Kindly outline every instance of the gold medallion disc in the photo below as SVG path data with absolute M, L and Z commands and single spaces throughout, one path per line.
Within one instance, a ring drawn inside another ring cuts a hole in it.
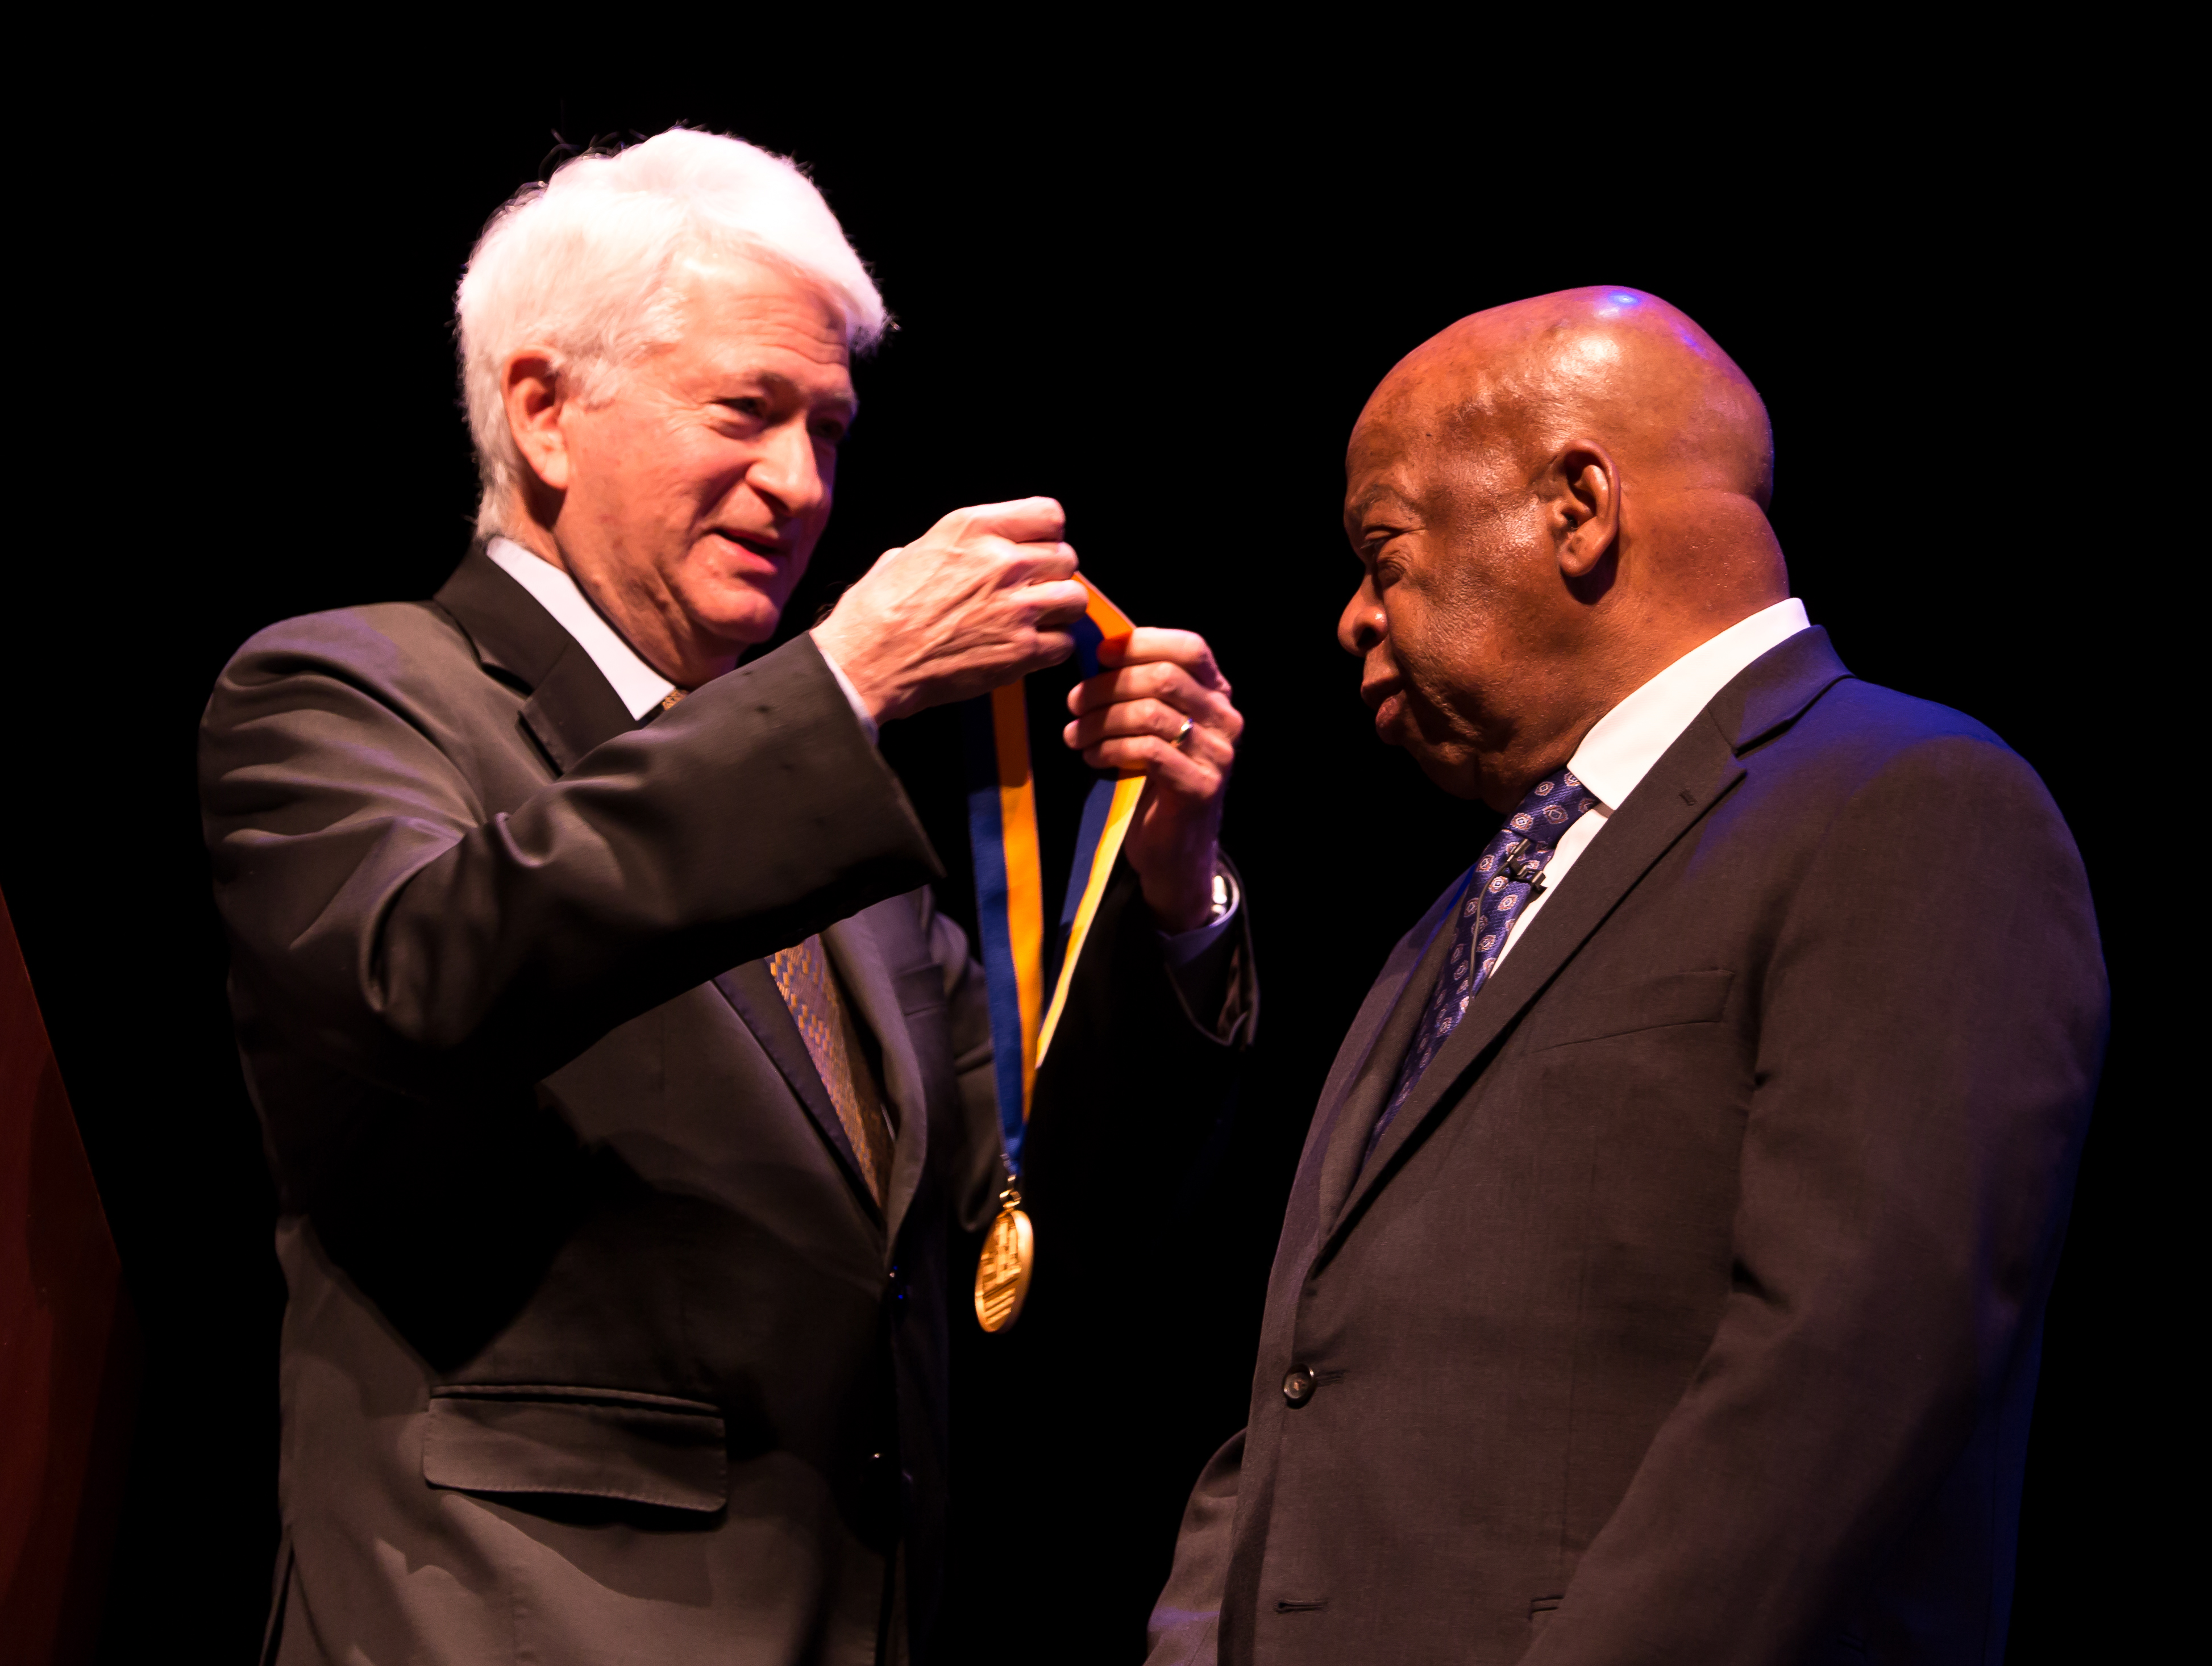
M 1034 1229 L 1029 1215 L 1014 1202 L 1006 1202 L 987 1233 L 975 1275 L 974 1304 L 978 1323 L 986 1332 L 998 1332 L 1013 1324 L 1024 1303 L 1034 1265 Z

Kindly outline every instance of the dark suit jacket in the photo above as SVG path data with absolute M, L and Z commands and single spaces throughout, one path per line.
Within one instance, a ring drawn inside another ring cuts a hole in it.
M 1817 629 L 1779 645 L 1727 687 L 1622 804 L 1471 1006 L 1363 1169 L 1359 1155 L 1445 953 L 1449 892 L 1394 951 L 1322 1090 L 1273 1272 L 1247 1429 L 1218 1453 L 1196 1487 L 1154 1628 L 1154 1663 L 1582 1663 L 1996 1662 L 2003 1653 L 2022 1457 L 2049 1289 L 2106 1029 L 2106 990 L 2082 867 L 2063 822 L 2028 766 L 1968 718 L 1850 678 Z M 1316 1378 L 1299 1405 L 1282 1391 L 1294 1368 Z
M 841 1662 L 900 1655 L 898 1610 L 919 1652 L 938 1584 L 945 1491 L 947 1239 L 988 1212 L 1000 1171 L 986 1002 L 963 939 L 918 888 L 938 864 L 902 793 L 805 637 L 713 682 L 647 728 L 636 728 L 586 654 L 517 584 L 476 552 L 431 603 L 362 608 L 288 621 L 248 642 L 219 681 L 203 728 L 203 796 L 241 1050 L 280 1192 L 279 1252 L 289 1287 L 282 1348 L 282 1505 L 287 1549 L 271 1653 L 281 1660 Z M 877 1205 L 762 956 L 819 930 L 851 997 L 898 1129 L 886 1202 Z M 1228 1049 L 1182 1015 L 1154 949 L 1136 974 L 1121 940 L 1152 929 L 1126 878 L 1110 894 L 1094 940 L 1118 1016 L 1127 1069 L 1210 1070 Z

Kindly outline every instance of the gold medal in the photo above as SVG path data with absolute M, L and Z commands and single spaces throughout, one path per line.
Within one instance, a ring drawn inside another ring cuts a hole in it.
M 1034 1229 L 1030 1219 L 1021 1208 L 1019 1191 L 1011 1183 L 1000 1195 L 1000 1209 L 987 1233 L 975 1275 L 974 1304 L 978 1322 L 985 1331 L 994 1333 L 1010 1327 L 1018 1318 L 1025 1299 L 1034 1266 Z

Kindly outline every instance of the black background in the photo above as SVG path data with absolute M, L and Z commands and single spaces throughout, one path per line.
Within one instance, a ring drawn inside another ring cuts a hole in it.
M 231 1048 L 191 784 L 194 725 L 216 671 L 246 634 L 276 618 L 350 603 L 428 595 L 465 548 L 475 488 L 451 362 L 451 289 L 483 218 L 556 145 L 690 124 L 736 132 L 805 162 L 879 280 L 900 327 L 858 376 L 865 411 L 842 458 L 837 515 L 787 617 L 803 626 L 876 555 L 957 506 L 1044 492 L 1063 500 L 1087 571 L 1138 618 L 1206 632 L 1250 721 L 1225 835 L 1249 881 L 1267 1000 L 1232 1168 L 1204 1241 L 1203 1346 L 1168 1354 L 1120 1322 L 1056 1359 L 1013 1369 L 963 1337 L 961 1546 L 949 1659 L 1130 1659 L 1196 1463 L 1239 1421 L 1272 1230 L 1316 1088 L 1387 945 L 1468 860 L 1490 825 L 1376 744 L 1332 626 L 1356 572 L 1335 522 L 1344 439 L 1367 391 L 1405 350 L 1468 311 L 1571 284 L 1627 282 L 1678 303 L 1714 333 L 1767 396 L 1779 443 L 1775 518 L 1798 592 L 1859 675 L 1960 707 L 1992 725 L 2040 769 L 2089 851 L 2116 988 L 2116 1039 L 2053 1311 L 2032 1451 L 2012 1659 L 2073 1659 L 2113 1639 L 2142 1569 L 2119 1532 L 2154 1436 L 2136 1392 L 2158 1352 L 2131 1307 L 2148 1244 L 2142 1034 L 2152 929 L 2127 915 L 2091 813 L 2112 766 L 2112 707 L 2144 690 L 2110 585 L 2119 554 L 2105 434 L 2127 426 L 2095 338 L 2056 327 L 2130 235 L 2113 167 L 2039 106 L 1874 95 L 1795 123 L 1776 107 L 1699 118 L 1662 98 L 1589 138 L 1570 108 L 1510 124 L 1471 94 L 1401 111 L 1155 66 L 1105 93 L 852 76 L 826 101 L 799 76 L 726 76 L 706 64 L 638 97 L 580 70 L 370 88 L 252 77 L 201 102 L 177 94 L 149 129 L 113 116 L 114 152 L 40 209 L 53 285 L 33 349 L 40 501 L 11 580 L 8 700 L 18 717 L 0 869 L 147 1331 L 149 1366 L 104 1655 L 136 1661 L 189 1638 L 211 1657 L 246 1658 L 259 1633 L 274 1537 L 274 1208 Z M 955 875 L 965 865 L 951 720 L 933 713 L 884 736 Z M 1007 1560 L 1036 1490 L 1085 1533 Z M 1898 857 L 1899 895 L 1942 881 L 1940 828 Z M 1022 1451 L 1003 1451 L 993 1395 L 1022 1395 Z M 1081 784 L 1056 765 L 1054 803 Z

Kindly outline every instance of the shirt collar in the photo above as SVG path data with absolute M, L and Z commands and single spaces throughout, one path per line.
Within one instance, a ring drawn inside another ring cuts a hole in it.
M 1746 668 L 1788 638 L 1810 627 L 1803 603 L 1793 597 L 1747 617 L 1676 660 L 1608 711 L 1587 734 L 1568 766 L 1608 810 L 1619 806 L 1713 698 Z
M 523 586 L 586 652 L 634 719 L 641 719 L 676 690 L 677 686 L 655 672 L 597 611 L 567 572 L 509 539 L 495 536 L 486 547 L 487 556 Z

